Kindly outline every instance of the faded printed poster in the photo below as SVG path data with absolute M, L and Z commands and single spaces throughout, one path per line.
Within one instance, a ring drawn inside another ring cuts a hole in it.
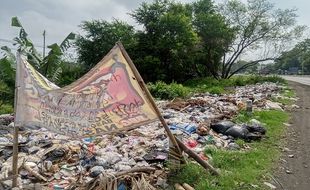
M 43 127 L 58 133 L 74 137 L 82 137 L 98 135 L 120 130 L 131 128 L 157 120 L 156 114 L 145 95 L 120 49 L 117 44 L 92 70 L 71 85 L 61 88 L 50 82 L 38 72 L 24 59 L 20 59 L 18 66 L 18 71 L 19 75 L 18 80 L 19 86 L 17 104 L 17 108 L 18 122 L 24 125 L 33 125 Z

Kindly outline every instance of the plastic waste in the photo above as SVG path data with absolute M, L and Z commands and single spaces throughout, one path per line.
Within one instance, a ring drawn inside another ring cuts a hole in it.
M 246 138 L 249 133 L 250 132 L 246 129 L 247 128 L 239 125 L 235 125 L 231 127 L 225 132 L 225 135 L 229 135 L 235 138 L 237 138 L 246 139 Z
M 215 132 L 224 134 L 227 130 L 235 125 L 235 123 L 232 123 L 234 122 L 223 120 L 225 121 L 216 122 L 218 123 L 211 124 L 211 130 L 212 128 Z
M 121 182 L 118 186 L 117 190 L 127 190 L 126 186 L 124 182 Z
M 186 143 L 187 146 L 191 148 L 195 148 L 198 144 L 199 143 L 195 140 L 188 140 Z

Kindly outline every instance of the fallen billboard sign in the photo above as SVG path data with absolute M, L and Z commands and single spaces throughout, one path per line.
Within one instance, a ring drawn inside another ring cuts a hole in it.
M 81 137 L 98 135 L 115 131 L 124 130 L 134 128 L 140 125 L 152 122 L 157 119 L 157 115 L 136 78 L 131 68 L 118 45 L 115 46 L 94 68 L 81 78 L 72 84 L 66 87 L 60 88 L 49 81 L 32 67 L 27 61 L 21 58 L 18 64 L 17 75 L 18 96 L 16 113 L 17 117 L 15 122 L 21 125 L 33 125 L 43 127 L 58 133 L 74 137 Z

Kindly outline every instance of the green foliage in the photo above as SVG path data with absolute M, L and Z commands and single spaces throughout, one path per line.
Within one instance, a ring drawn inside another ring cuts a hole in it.
M 273 71 L 282 74 L 287 73 L 292 67 L 298 68 L 301 74 L 310 74 L 310 39 L 306 39 L 294 46 L 294 48 L 289 51 L 285 52 L 282 53 L 280 57 L 276 60 L 274 65 L 273 66 Z
M 19 52 L 24 55 L 27 59 L 37 70 L 51 81 L 56 83 L 60 81 L 60 76 L 63 70 L 63 66 L 62 65 L 64 61 L 63 57 L 67 50 L 71 45 L 72 40 L 74 40 L 75 36 L 72 32 L 63 40 L 63 42 L 59 45 L 55 43 L 47 47 L 50 49 L 47 56 L 45 57 L 38 53 L 34 46 L 32 42 L 29 38 L 27 33 L 20 22 L 17 17 L 12 17 L 12 26 L 20 28 L 19 35 L 13 39 L 14 41 L 13 45 L 17 47 Z M 12 53 L 11 49 L 6 46 L 2 46 L 1 49 L 4 55 L 4 58 L 0 60 L 0 106 L 4 104 L 13 106 L 14 95 L 15 81 L 16 58 L 14 53 Z M 67 83 L 63 77 L 61 83 Z M 64 72 L 68 74 L 68 72 Z
M 234 141 L 236 142 L 235 143 L 239 145 L 240 147 L 244 147 L 246 144 L 246 142 L 242 139 L 238 139 Z
M 75 44 L 77 48 L 79 62 L 83 64 L 87 72 L 89 70 L 103 58 L 103 56 L 107 54 L 117 41 L 121 41 L 128 52 L 131 56 L 132 49 L 136 43 L 135 32 L 134 27 L 124 22 L 118 20 L 114 20 L 110 22 L 102 20 L 95 20 L 91 21 L 84 21 L 80 26 L 83 31 L 84 31 L 85 35 L 79 35 L 76 40 Z
M 0 106 L 6 104 L 11 104 L 11 105 L 13 104 L 14 94 L 14 87 L 13 89 L 8 86 L 7 84 L 0 80 Z
M 249 76 L 240 76 L 230 78 L 232 79 L 235 86 L 245 86 L 245 85 L 261 83 L 266 82 L 281 83 L 285 84 L 287 82 L 282 78 L 280 77 L 275 75 L 273 76 L 265 76 L 255 75 L 251 75 Z
M 234 118 L 233 119 L 234 122 L 239 123 L 245 123 L 249 121 L 252 117 L 253 116 L 244 110 L 243 110 L 241 111 L 240 111 L 238 115 Z
M 295 100 L 296 95 L 294 91 L 291 89 L 287 87 L 288 88 L 284 88 L 281 92 L 282 97 L 281 95 L 281 97 L 274 97 L 273 96 L 272 101 L 282 103 L 280 104 L 287 105 L 293 105 L 295 103 L 296 99 Z
M 286 89 L 283 89 L 282 93 L 285 97 L 289 98 L 293 98 L 297 96 L 296 95 L 295 93 L 292 89 L 288 88 L 284 88 Z
M 61 66 L 62 71 L 59 77 L 58 83 L 57 84 L 62 87 L 70 84 L 74 82 L 80 78 L 83 74 L 84 73 L 83 66 L 80 64 L 69 62 L 62 62 L 60 66 Z
M 283 78 L 276 75 L 270 76 L 250 75 L 252 76 L 246 77 L 243 78 L 244 82 L 243 85 L 249 84 L 253 84 L 267 82 L 279 83 L 286 84 L 287 82 Z M 239 79 L 237 78 L 242 79 L 242 77 L 237 77 L 235 78 Z
M 189 95 L 189 89 L 185 87 L 181 84 L 178 84 L 174 82 L 170 84 L 166 84 L 165 82 L 159 81 L 155 83 L 148 83 L 148 85 L 147 85 L 150 92 L 155 98 L 164 99 L 171 99 L 176 98 L 178 97 L 183 98 Z
M 11 113 L 12 111 L 12 107 L 14 103 L 14 99 L 15 81 L 14 83 L 15 76 L 14 67 L 13 69 L 11 65 L 13 64 L 12 61 L 7 58 L 4 58 L 0 59 L 0 114 L 3 113 Z
M 273 98 L 271 99 L 272 101 L 280 103 L 284 105 L 292 105 L 294 102 L 294 100 L 287 98 L 282 98 L 278 97 L 280 98 Z
M 156 0 L 150 3 L 144 2 L 130 14 L 137 23 L 142 26 L 142 30 L 135 30 L 133 26 L 117 20 L 111 22 L 103 21 L 87 21 L 82 23 L 81 27 L 86 35 L 79 36 L 76 43 L 80 62 L 82 62 L 88 70 L 102 58 L 118 40 L 121 40 L 143 77 L 148 83 L 160 80 L 167 82 L 183 82 L 191 78 L 212 76 L 217 79 L 222 78 L 229 78 L 235 74 L 250 67 L 254 70 L 258 63 L 269 60 L 274 60 L 274 56 L 267 55 L 260 59 L 254 59 L 246 62 L 239 61 L 241 56 L 251 51 L 267 48 L 277 51 L 285 45 L 284 41 L 288 41 L 300 36 L 304 28 L 296 25 L 296 17 L 295 10 L 285 10 L 277 9 L 266 0 L 251 1 L 245 2 L 238 0 L 227 1 L 217 6 L 210 0 L 199 0 L 192 3 L 184 4 L 169 0 Z
M 212 77 L 208 77 L 204 78 L 198 78 L 189 80 L 184 83 L 184 85 L 193 89 L 195 89 L 199 92 L 209 91 L 207 90 L 215 86 L 218 87 L 222 87 L 233 86 L 233 82 L 231 79 L 225 80 L 227 79 L 220 79 L 218 80 Z
M 0 102 L 0 114 L 4 114 L 13 113 L 14 111 L 13 106 L 8 104 L 2 104 L 2 106 Z
M 193 53 L 195 44 L 198 42 L 198 37 L 191 23 L 191 13 L 187 6 L 182 4 L 164 0 L 158 0 L 151 3 L 142 3 L 140 7 L 130 14 L 136 21 L 144 27 L 144 31 L 137 31 L 137 44 L 135 53 L 132 57 L 140 72 L 145 76 L 147 81 L 151 81 L 162 80 L 167 82 L 176 81 L 183 81 L 187 78 L 192 77 L 195 70 L 191 56 Z
M 20 29 L 18 37 L 14 38 L 15 43 L 12 44 L 17 47 L 19 52 L 27 57 L 27 59 L 37 70 L 51 81 L 53 82 L 57 82 L 62 71 L 60 66 L 63 61 L 63 56 L 68 48 L 70 48 L 72 40 L 75 38 L 75 34 L 71 33 L 66 37 L 60 45 L 55 43 L 47 47 L 50 49 L 47 56 L 45 57 L 38 53 L 32 42 L 29 38 L 27 33 L 20 22 L 17 17 L 12 17 L 12 26 Z M 12 53 L 10 48 L 6 46 L 1 47 L 5 55 L 5 56 L 12 60 L 14 64 L 16 59 L 14 54 Z M 13 69 L 16 67 L 12 65 Z
M 246 79 L 245 81 L 243 77 L 236 77 L 235 79 L 234 77 L 234 82 L 236 86 L 242 86 L 246 85 L 246 81 L 247 83 Z
M 224 91 L 225 90 L 221 87 L 215 86 L 213 87 L 212 87 L 209 89 L 207 90 L 212 94 L 222 94 Z
M 218 150 L 218 148 L 217 148 L 213 145 L 209 146 L 206 146 L 204 152 L 205 154 L 211 156 L 212 157 L 215 153 L 216 155 L 216 153 Z
M 248 67 L 244 68 L 244 69 L 237 72 L 237 73 L 252 74 L 257 74 L 259 70 L 258 71 L 259 65 L 260 64 L 253 64 L 255 65 L 251 65 Z M 231 70 L 234 71 L 244 66 L 245 66 L 250 63 L 250 61 L 238 60 L 240 61 L 236 61 L 232 66 Z M 272 64 L 269 64 L 265 66 L 271 65 Z
M 121 40 L 145 81 L 150 82 L 161 80 L 167 82 L 177 81 L 178 82 L 183 82 L 188 79 L 199 76 L 203 77 L 212 75 L 216 76 L 220 61 L 223 54 L 226 50 L 227 44 L 231 43 L 232 39 L 233 33 L 223 16 L 218 13 L 212 1 L 208 0 L 200 0 L 194 3 L 187 4 L 183 4 L 168 0 L 155 0 L 154 2 L 148 3 L 143 3 L 134 11 L 130 14 L 136 22 L 144 28 L 140 31 L 135 30 L 133 26 L 121 21 L 115 20 L 111 22 L 94 20 L 84 22 L 80 25 L 86 35 L 78 37 L 76 44 L 78 52 L 79 60 L 85 67 L 87 71 L 102 58 L 114 45 L 116 41 Z
M 244 151 L 229 151 L 223 150 L 211 151 L 212 155 L 212 164 L 221 170 L 221 176 L 213 176 L 208 173 L 201 167 L 193 163 L 188 164 L 172 177 L 170 179 L 171 183 L 188 183 L 194 186 L 198 190 L 237 190 L 242 189 L 249 190 L 253 189 L 253 185 L 257 185 L 259 189 L 265 189 L 263 182 L 267 180 L 268 182 L 268 174 L 271 169 L 274 162 L 277 161 L 280 155 L 279 147 L 281 144 L 281 139 L 285 129 L 283 123 L 288 121 L 289 118 L 287 113 L 280 111 L 263 111 L 254 113 L 252 117 L 248 117 L 245 121 L 249 121 L 250 119 L 255 118 L 261 122 L 266 124 L 267 132 L 267 138 L 262 139 L 260 142 L 253 142 L 249 145 L 252 149 Z M 245 142 L 236 141 L 241 145 L 245 145 Z
M 226 20 L 234 30 L 236 35 L 233 42 L 228 45 L 227 51 L 224 53 L 221 77 L 224 78 L 229 78 L 240 71 L 249 67 L 268 60 L 275 60 L 275 53 L 280 53 L 279 51 L 284 47 L 290 45 L 288 42 L 300 37 L 305 28 L 304 26 L 298 26 L 296 20 L 296 9 L 288 9 L 284 10 L 275 8 L 273 4 L 266 0 L 250 0 L 246 2 L 238 0 L 232 0 L 230 1 L 224 1 L 224 3 L 219 5 L 219 9 L 222 15 L 225 16 Z M 237 63 L 238 58 L 250 51 L 261 49 L 265 49 L 268 48 L 267 51 L 272 53 L 264 52 L 262 57 L 258 58 L 252 60 L 236 69 L 232 70 L 233 66 Z
M 235 29 L 231 27 L 225 20 L 225 15 L 220 15 L 217 11 L 211 0 L 199 0 L 191 5 L 193 12 L 193 25 L 195 29 L 201 40 L 200 43 L 201 48 L 195 58 L 197 60 L 196 64 L 203 64 L 201 65 L 209 70 L 207 70 L 213 77 L 218 78 L 218 72 L 220 68 L 222 58 L 224 53 L 228 51 L 228 48 L 235 38 Z
M 11 66 L 15 64 L 14 63 L 13 60 L 9 60 L 7 57 L 0 59 L 0 107 L 2 104 L 6 104 L 13 105 L 14 96 L 15 82 L 15 69 Z
M 191 89 L 191 91 L 198 92 L 209 92 L 215 94 L 221 94 L 225 92 L 228 87 L 241 86 L 259 83 L 268 82 L 281 83 L 285 84 L 286 82 L 283 78 L 276 76 L 267 76 L 252 75 L 248 76 L 235 76 L 229 79 L 220 79 L 218 80 L 214 78 L 210 77 L 202 78 L 198 78 L 186 81 L 183 85 Z
M 241 86 L 259 83 L 268 82 L 281 83 L 285 84 L 287 82 L 283 78 L 276 76 L 267 76 L 252 75 L 248 76 L 236 76 L 229 79 L 220 79 L 218 80 L 212 77 L 201 78 L 189 80 L 184 83 L 184 85 L 178 84 L 174 82 L 170 84 L 166 84 L 165 82 L 159 81 L 155 83 L 148 83 L 148 87 L 152 95 L 157 98 L 164 99 L 172 99 L 178 97 L 186 97 L 190 92 L 194 93 L 201 92 L 208 92 L 212 94 L 220 94 L 227 93 L 230 87 Z

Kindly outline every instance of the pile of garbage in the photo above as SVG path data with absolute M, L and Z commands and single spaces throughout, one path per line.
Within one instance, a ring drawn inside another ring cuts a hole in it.
M 19 136 L 19 188 L 26 189 L 95 189 L 103 186 L 121 190 L 129 187 L 133 188 L 139 184 L 147 189 L 166 188 L 167 168 L 166 164 L 169 156 L 169 140 L 162 126 L 155 122 L 127 132 L 77 140 L 71 140 L 65 136 L 54 133 L 41 128 L 21 128 Z M 263 109 L 275 109 L 270 106 L 270 102 L 282 107 L 278 104 L 270 101 L 270 97 L 277 96 L 282 88 L 272 82 L 235 88 L 235 93 L 226 95 L 214 95 L 207 93 L 195 95 L 191 98 L 186 100 L 177 99 L 172 101 L 156 101 L 173 134 L 206 161 L 211 158 L 203 152 L 205 147 L 210 145 L 230 150 L 239 150 L 240 146 L 234 142 L 239 138 L 249 141 L 260 140 L 266 133 L 266 129 L 258 120 L 252 120 L 246 124 L 235 124 L 230 120 L 242 109 L 246 109 L 247 102 L 251 102 L 252 109 L 256 110 Z M 0 115 L 0 189 L 10 189 L 12 184 L 11 174 L 12 170 L 13 115 Z M 136 172 L 135 168 L 143 168 Z
M 153 175 L 146 178 L 153 183 L 157 183 L 157 178 L 165 179 L 167 174 L 164 165 L 168 158 L 169 142 L 164 132 L 164 128 L 153 124 L 140 127 L 126 133 L 120 133 L 116 135 L 104 135 L 97 138 L 85 138 L 81 140 L 68 140 L 68 137 L 49 132 L 45 129 L 29 130 L 25 129 L 20 132 L 19 141 L 19 163 L 21 168 L 20 173 L 20 179 L 24 189 L 33 189 L 34 182 L 43 181 L 42 186 L 46 186 L 49 189 L 75 189 L 79 187 L 89 189 L 84 186 L 91 182 L 101 174 L 116 174 L 121 171 L 126 171 L 135 168 L 151 168 Z M 1 174 L 0 179 L 9 177 L 12 163 L 12 146 L 7 146 L 1 147 Z M 9 133 L 1 133 L 1 143 L 12 144 L 12 128 L 7 130 Z M 6 180 L 3 188 L 11 186 L 11 180 Z M 9 127 L 2 126 L 4 129 Z

